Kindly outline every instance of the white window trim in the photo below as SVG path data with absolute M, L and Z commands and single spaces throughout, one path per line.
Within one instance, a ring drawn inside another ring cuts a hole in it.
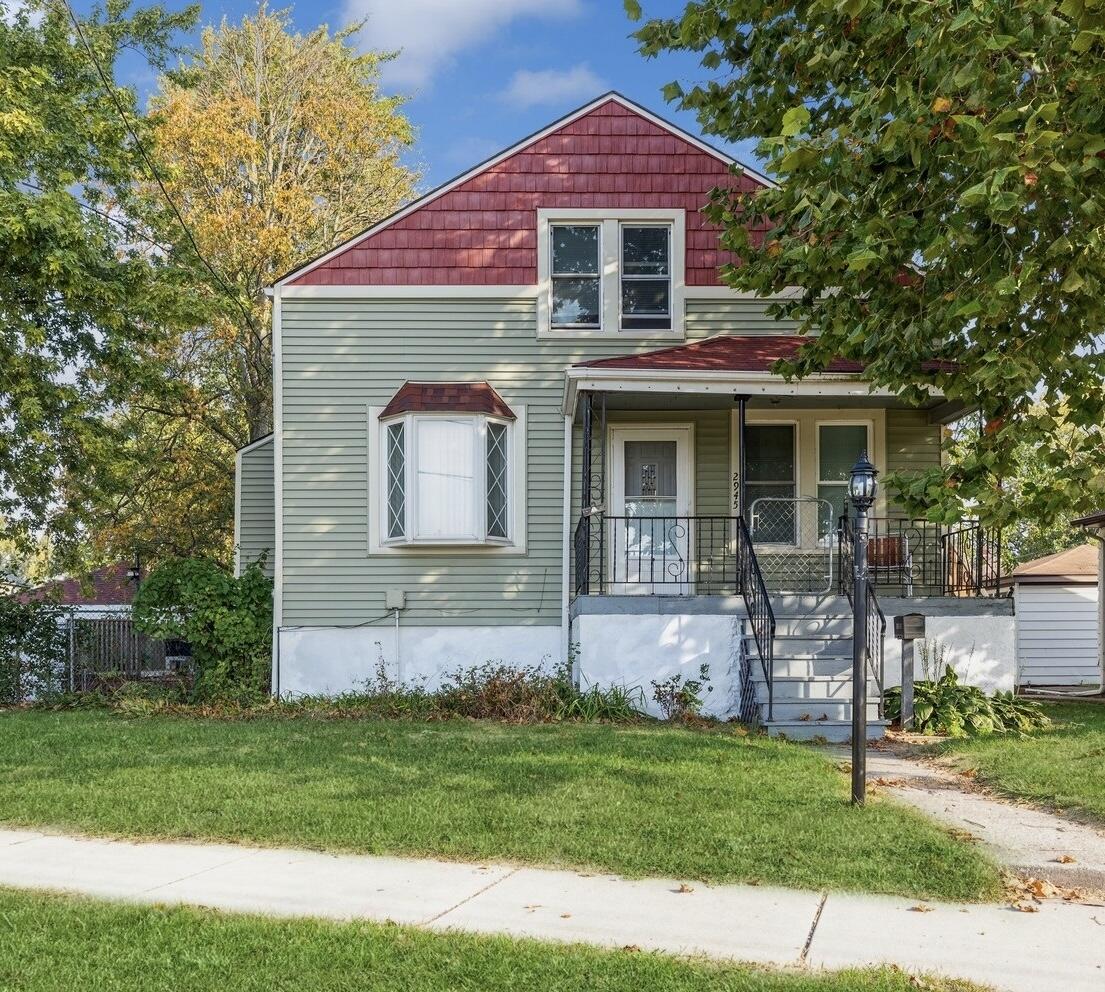
M 551 241 L 553 228 L 558 227 L 580 226 L 597 228 L 598 255 L 597 260 L 597 272 L 594 277 L 586 274 L 585 278 L 598 278 L 599 298 L 599 327 L 595 328 L 588 325 L 574 324 L 558 324 L 551 328 L 558 336 L 562 334 L 593 333 L 601 332 L 605 323 L 605 303 L 607 292 L 607 283 L 605 258 L 606 223 L 591 220 L 578 222 L 564 221 L 555 221 L 548 224 L 549 250 L 549 261 L 550 269 L 548 281 L 549 289 L 549 319 L 551 323 L 551 301 L 555 278 L 573 278 L 567 274 L 554 277 L 551 271 L 552 260 Z
M 685 211 L 681 209 L 583 208 L 542 208 L 537 211 L 537 259 L 538 263 L 537 308 L 537 337 L 542 338 L 593 338 L 632 340 L 680 340 L 684 339 L 686 287 L 685 282 L 686 241 L 685 232 Z M 620 276 L 621 224 L 636 222 L 670 225 L 671 328 L 658 330 L 638 329 L 622 331 L 620 327 L 621 307 Z M 600 250 L 603 277 L 600 292 L 602 323 L 599 329 L 554 327 L 551 322 L 551 225 L 573 223 L 600 224 Z
M 792 448 L 794 497 L 802 497 L 802 455 L 803 425 L 797 416 L 784 417 L 768 416 L 762 419 L 751 417 L 750 412 L 746 417 L 747 426 L 788 426 L 793 429 Z M 792 542 L 757 542 L 757 545 L 766 549 L 793 549 L 797 546 Z M 739 450 L 735 433 L 733 437 L 734 453 L 734 480 L 739 470 Z M 748 501 L 749 526 L 752 527 L 751 512 L 755 499 L 746 487 L 746 495 L 750 497 Z M 734 505 L 734 515 L 738 511 Z
M 816 497 L 819 474 L 819 429 L 820 425 L 864 425 L 868 427 L 871 449 L 867 454 L 882 476 L 887 474 L 886 409 L 847 408 L 836 410 L 766 408 L 751 408 L 746 411 L 748 424 L 796 423 L 798 496 Z M 734 409 L 731 414 L 730 439 L 730 478 L 734 481 L 731 513 L 736 514 L 736 486 L 739 462 L 738 412 Z M 889 503 L 885 486 L 880 484 L 872 516 L 887 516 Z
M 368 406 L 368 552 L 370 556 L 405 555 L 477 554 L 524 555 L 527 549 L 527 531 L 526 406 L 512 406 L 515 421 L 491 415 L 473 414 L 462 411 L 402 414 L 380 421 L 383 406 Z M 416 437 L 413 427 L 414 418 L 448 418 L 469 417 L 485 423 L 490 420 L 509 425 L 508 470 L 508 493 L 509 539 L 486 537 L 486 449 L 478 447 L 486 444 L 486 429 L 475 431 L 478 457 L 476 465 L 476 498 L 478 533 L 469 537 L 450 539 L 387 539 L 386 534 L 386 460 L 385 431 L 388 426 L 402 420 L 406 426 L 406 506 L 408 532 L 413 533 L 415 524 L 410 515 L 414 510 L 412 478 Z

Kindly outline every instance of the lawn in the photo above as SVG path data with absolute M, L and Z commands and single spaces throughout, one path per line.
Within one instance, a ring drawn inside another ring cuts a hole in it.
M 462 935 L 437 935 L 395 926 L 221 915 L 211 911 L 138 907 L 76 898 L 0 890 L 0 988 L 34 992 L 279 992 L 308 989 L 318 992 L 401 990 L 405 992 L 537 992 L 578 992 L 582 989 L 622 992 L 657 989 L 693 992 L 909 992 L 917 987 L 905 973 L 888 969 L 820 974 L 774 972 L 757 968 L 718 965 L 651 954 Z M 966 990 L 966 984 L 934 980 L 922 986 L 934 992 Z
M 1069 811 L 1079 811 L 1099 821 L 1105 821 L 1105 704 L 1063 702 L 1044 706 L 1056 726 L 1049 731 L 1022 737 L 1001 736 L 950 742 L 942 746 L 943 753 L 953 757 L 957 766 L 976 769 L 977 779 L 1006 794 Z
M 341 851 L 431 856 L 480 861 L 494 859 L 719 882 L 756 881 L 806 888 L 848 889 L 953 899 L 997 897 L 998 871 L 980 853 L 905 807 L 878 798 L 861 811 L 849 807 L 847 781 L 834 764 L 806 747 L 762 738 L 650 726 L 574 725 L 510 726 L 492 723 L 298 719 L 207 720 L 175 716 L 127 718 L 102 711 L 0 713 L 0 819 L 12 825 L 44 825 L 101 835 L 215 839 Z

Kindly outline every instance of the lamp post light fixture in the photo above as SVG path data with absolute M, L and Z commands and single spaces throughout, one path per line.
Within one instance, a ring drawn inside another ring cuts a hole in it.
M 867 624 L 868 614 L 867 593 L 868 571 L 867 560 L 868 514 L 877 494 L 877 471 L 863 451 L 851 470 L 849 481 L 849 499 L 855 510 L 853 553 L 853 651 L 852 754 L 852 804 L 864 805 L 866 790 L 867 686 Z

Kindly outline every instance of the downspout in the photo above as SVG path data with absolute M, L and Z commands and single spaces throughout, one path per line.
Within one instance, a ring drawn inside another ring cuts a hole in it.
M 563 419 L 562 543 L 561 567 L 562 571 L 561 639 L 561 653 L 564 665 L 569 662 L 571 648 L 570 628 L 571 556 L 572 539 L 571 512 L 571 479 L 573 448 L 573 416 L 565 415 Z M 578 674 L 573 663 L 572 680 L 578 686 Z

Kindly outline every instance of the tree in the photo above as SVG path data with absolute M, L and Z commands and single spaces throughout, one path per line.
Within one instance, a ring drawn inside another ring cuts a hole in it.
M 214 376 L 197 384 L 200 394 L 189 397 L 190 408 L 205 412 L 208 399 L 220 410 L 228 401 L 242 421 L 234 440 L 241 445 L 272 430 L 270 309 L 263 290 L 281 275 L 389 214 L 413 196 L 418 177 L 399 160 L 413 140 L 413 128 L 400 111 L 404 99 L 379 94 L 379 69 L 392 55 L 373 51 L 359 55 L 348 41 L 360 24 L 331 34 L 325 26 L 305 35 L 292 32 L 287 11 L 270 12 L 263 3 L 256 16 L 204 30 L 201 49 L 188 67 L 165 75 L 151 106 L 156 153 L 170 197 L 179 207 L 193 237 L 181 238 L 171 216 L 162 212 L 164 237 L 174 238 L 180 257 L 191 258 L 197 279 L 218 305 L 208 331 L 210 352 L 223 359 L 207 365 Z
M 42 2 L 4 8 L 0 21 L 0 522 L 6 534 L 27 538 L 55 514 L 60 478 L 86 472 L 92 451 L 104 434 L 103 415 L 126 397 L 141 374 L 137 356 L 181 310 L 163 261 L 130 218 L 140 183 L 148 179 L 140 146 L 146 132 L 131 90 L 117 85 L 111 76 L 117 56 L 125 48 L 137 51 L 157 67 L 166 63 L 173 33 L 194 23 L 195 7 L 171 15 L 159 7 L 130 11 L 129 4 L 114 2 L 78 22 L 63 3 Z
M 1105 283 L 1105 29 L 1100 5 L 1090 0 L 1010 0 L 1003 4 L 969 0 L 754 2 L 750 0 L 702 0 L 688 5 L 680 18 L 647 21 L 636 34 L 645 56 L 673 50 L 698 52 L 711 80 L 686 89 L 673 82 L 665 95 L 696 112 L 705 132 L 731 140 L 752 138 L 782 185 L 751 193 L 715 193 L 708 213 L 723 228 L 722 243 L 742 258 L 722 275 L 735 288 L 767 294 L 795 286 L 803 292 L 774 309 L 813 333 L 795 362 L 779 366 L 789 376 L 809 375 L 837 355 L 867 362 L 869 380 L 918 401 L 929 387 L 984 413 L 985 431 L 962 457 L 916 478 L 892 478 L 909 508 L 950 520 L 969 509 L 998 524 L 1020 514 L 1050 516 L 1104 478 L 1105 358 L 1100 354 Z M 1025 445 L 1054 467 L 1053 488 L 1028 487 L 1017 502 L 1007 499 L 1000 480 L 1015 471 Z M 626 0 L 630 16 L 640 16 L 639 3 Z

